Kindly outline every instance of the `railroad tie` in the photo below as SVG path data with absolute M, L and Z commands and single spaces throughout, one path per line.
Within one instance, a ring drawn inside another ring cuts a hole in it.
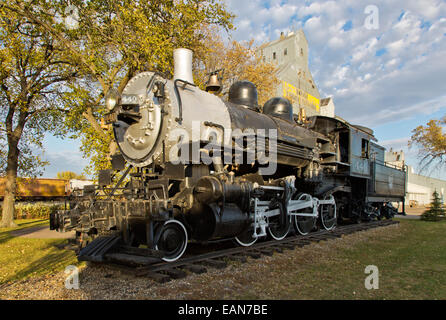
M 184 271 L 179 269 L 175 269 L 174 268 L 170 269 L 167 269 L 163 271 L 172 278 L 174 279 L 178 279 L 185 278 L 187 275 L 188 274 Z
M 143 256 L 145 257 L 150 256 L 155 257 L 160 259 L 164 256 L 164 252 L 160 251 L 161 250 L 156 250 L 145 248 L 140 248 L 123 245 L 122 244 L 119 248 L 119 252 L 122 253 L 132 255 Z
M 244 263 L 247 262 L 247 258 L 245 256 L 237 255 L 232 255 L 228 257 L 231 261 L 232 260 Z
M 208 270 L 204 267 L 200 265 L 191 264 L 188 264 L 181 266 L 181 268 L 189 271 L 193 273 L 200 274 L 208 272 L 206 271 Z
M 297 241 L 293 241 L 293 245 L 294 244 L 299 247 L 302 247 L 306 245 L 309 245 L 311 242 L 307 240 L 295 240 Z
M 150 279 L 159 283 L 165 283 L 170 281 L 171 279 L 171 277 L 169 275 L 155 272 L 148 272 L 145 276 Z
M 254 259 L 258 259 L 261 258 L 261 253 L 254 251 L 246 251 L 248 252 L 244 252 L 242 253 Z
M 279 247 L 283 247 L 282 248 L 290 250 L 294 250 L 295 246 L 294 244 L 290 243 L 284 243 L 279 245 L 281 246 Z
M 144 267 L 136 268 L 134 274 L 137 277 L 141 277 L 145 276 L 151 272 L 151 271 Z
M 338 236 L 330 234 L 327 234 L 323 236 L 322 240 L 329 240 L 338 238 Z
M 279 246 L 274 246 L 272 249 L 277 252 L 279 253 L 283 253 L 283 248 Z
M 160 260 L 159 258 L 151 257 L 145 257 L 141 256 L 131 255 L 120 253 L 107 253 L 109 254 L 105 254 L 105 259 L 109 260 L 109 261 L 123 264 L 133 266 L 145 266 L 159 262 Z
M 258 250 L 258 251 L 265 255 L 270 256 L 272 256 L 274 252 L 274 250 L 269 248 L 261 248 L 259 249 Z
M 222 269 L 227 267 L 227 263 L 223 261 L 219 260 L 211 259 L 207 259 L 205 260 L 199 261 L 196 263 L 204 265 L 218 269 Z
M 326 239 L 324 239 L 324 238 L 312 236 L 313 237 L 309 237 L 308 240 L 314 242 L 319 242 Z

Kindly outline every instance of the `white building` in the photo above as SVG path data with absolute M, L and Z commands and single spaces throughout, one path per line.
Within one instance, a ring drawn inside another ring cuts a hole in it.
M 411 206 L 423 206 L 431 204 L 434 192 L 437 191 L 442 202 L 445 202 L 446 181 L 421 175 L 416 173 L 413 167 L 407 165 L 406 186 L 406 195 L 405 204 Z M 404 153 L 402 150 L 398 151 L 393 151 L 391 148 L 390 151 L 385 153 L 385 161 L 402 169 L 405 165 Z
M 331 117 L 335 117 L 335 106 L 332 97 L 328 97 L 328 98 L 321 99 L 320 104 L 320 114 L 323 116 Z
M 427 205 L 432 202 L 434 192 L 437 191 L 442 202 L 444 203 L 445 199 L 446 181 L 425 176 L 416 174 L 414 168 L 408 165 L 407 180 L 407 185 L 406 204 L 411 205 Z
M 71 179 L 70 181 L 69 179 L 69 185 L 70 191 L 79 190 L 83 190 L 85 186 L 94 184 L 94 181 L 90 180 Z
M 282 33 L 279 39 L 263 44 L 257 49 L 256 54 L 259 57 L 265 62 L 272 63 L 277 66 L 277 77 L 280 81 L 277 90 L 277 96 L 285 97 L 292 101 L 294 114 L 298 114 L 301 110 L 305 111 L 306 116 L 318 115 L 321 114 L 334 117 L 334 104 L 331 98 L 321 99 L 319 91 L 315 83 L 309 67 L 309 53 L 308 42 L 302 28 L 300 30 L 286 34 Z M 324 99 L 327 104 L 322 106 Z

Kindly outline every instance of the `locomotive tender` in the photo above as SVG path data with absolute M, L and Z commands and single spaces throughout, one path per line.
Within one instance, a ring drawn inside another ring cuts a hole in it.
M 122 176 L 111 189 L 111 170 L 100 172 L 98 184 L 89 196 L 81 198 L 71 204 L 72 209 L 51 216 L 51 228 L 62 231 L 74 229 L 81 246 L 102 235 L 117 235 L 120 242 L 134 248 L 144 245 L 152 252 L 160 251 L 163 261 L 175 261 L 183 255 L 189 241 L 204 242 L 223 239 L 234 239 L 240 246 L 249 246 L 267 235 L 277 240 L 284 239 L 293 228 L 297 234 L 307 234 L 316 228 L 333 229 L 337 223 L 394 217 L 395 211 L 390 202 L 404 202 L 405 190 L 405 171 L 387 166 L 384 162 L 384 148 L 378 145 L 372 130 L 358 125 L 352 125 L 342 119 L 316 116 L 306 119 L 294 115 L 289 101 L 283 98 L 272 98 L 260 109 L 257 103 L 257 91 L 253 84 L 246 81 L 236 82 L 231 86 L 227 103 L 215 95 L 201 90 L 193 84 L 192 69 L 192 51 L 178 48 L 174 53 L 174 80 L 169 80 L 155 72 L 143 72 L 132 78 L 121 94 L 109 94 L 106 103 L 110 113 L 105 116 L 106 123 L 112 124 L 119 152 L 112 157 L 112 168 Z

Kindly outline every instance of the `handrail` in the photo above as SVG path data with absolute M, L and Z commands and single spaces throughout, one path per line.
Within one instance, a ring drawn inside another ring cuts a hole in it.
M 186 85 L 190 85 L 196 87 L 196 85 L 187 81 L 181 79 L 178 79 L 174 80 L 174 87 L 175 93 L 177 97 L 179 110 L 179 117 L 175 119 L 180 125 L 183 119 L 182 114 L 182 103 L 181 96 L 180 96 L 178 88 L 177 83 L 180 82 L 184 83 L 185 87 Z
M 392 164 L 388 162 L 384 161 L 376 160 L 377 159 L 371 161 L 373 161 L 374 162 L 381 165 L 392 168 L 397 169 L 404 172 L 406 171 L 405 168 L 405 166 L 401 167 L 397 165 Z

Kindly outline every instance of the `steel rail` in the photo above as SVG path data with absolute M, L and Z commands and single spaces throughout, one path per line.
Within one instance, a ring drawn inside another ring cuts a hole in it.
M 272 256 L 274 252 L 283 252 L 284 249 L 293 249 L 296 247 L 302 247 L 309 244 L 321 241 L 339 238 L 345 235 L 374 228 L 387 226 L 400 223 L 398 221 L 388 220 L 370 222 L 350 225 L 339 226 L 332 231 L 322 230 L 316 231 L 304 236 L 300 235 L 291 235 L 282 240 L 272 240 L 256 243 L 249 247 L 240 247 L 223 249 L 216 251 L 207 252 L 188 257 L 184 257 L 174 262 L 158 262 L 142 267 L 133 268 L 115 263 L 106 263 L 114 268 L 123 269 L 127 272 L 133 270 L 135 276 L 144 276 L 158 282 L 163 283 L 175 279 L 187 277 L 187 271 L 195 273 L 202 273 L 207 271 L 206 267 L 217 268 L 225 268 L 228 262 L 224 260 L 246 262 L 248 257 L 256 259 L 264 255 Z

